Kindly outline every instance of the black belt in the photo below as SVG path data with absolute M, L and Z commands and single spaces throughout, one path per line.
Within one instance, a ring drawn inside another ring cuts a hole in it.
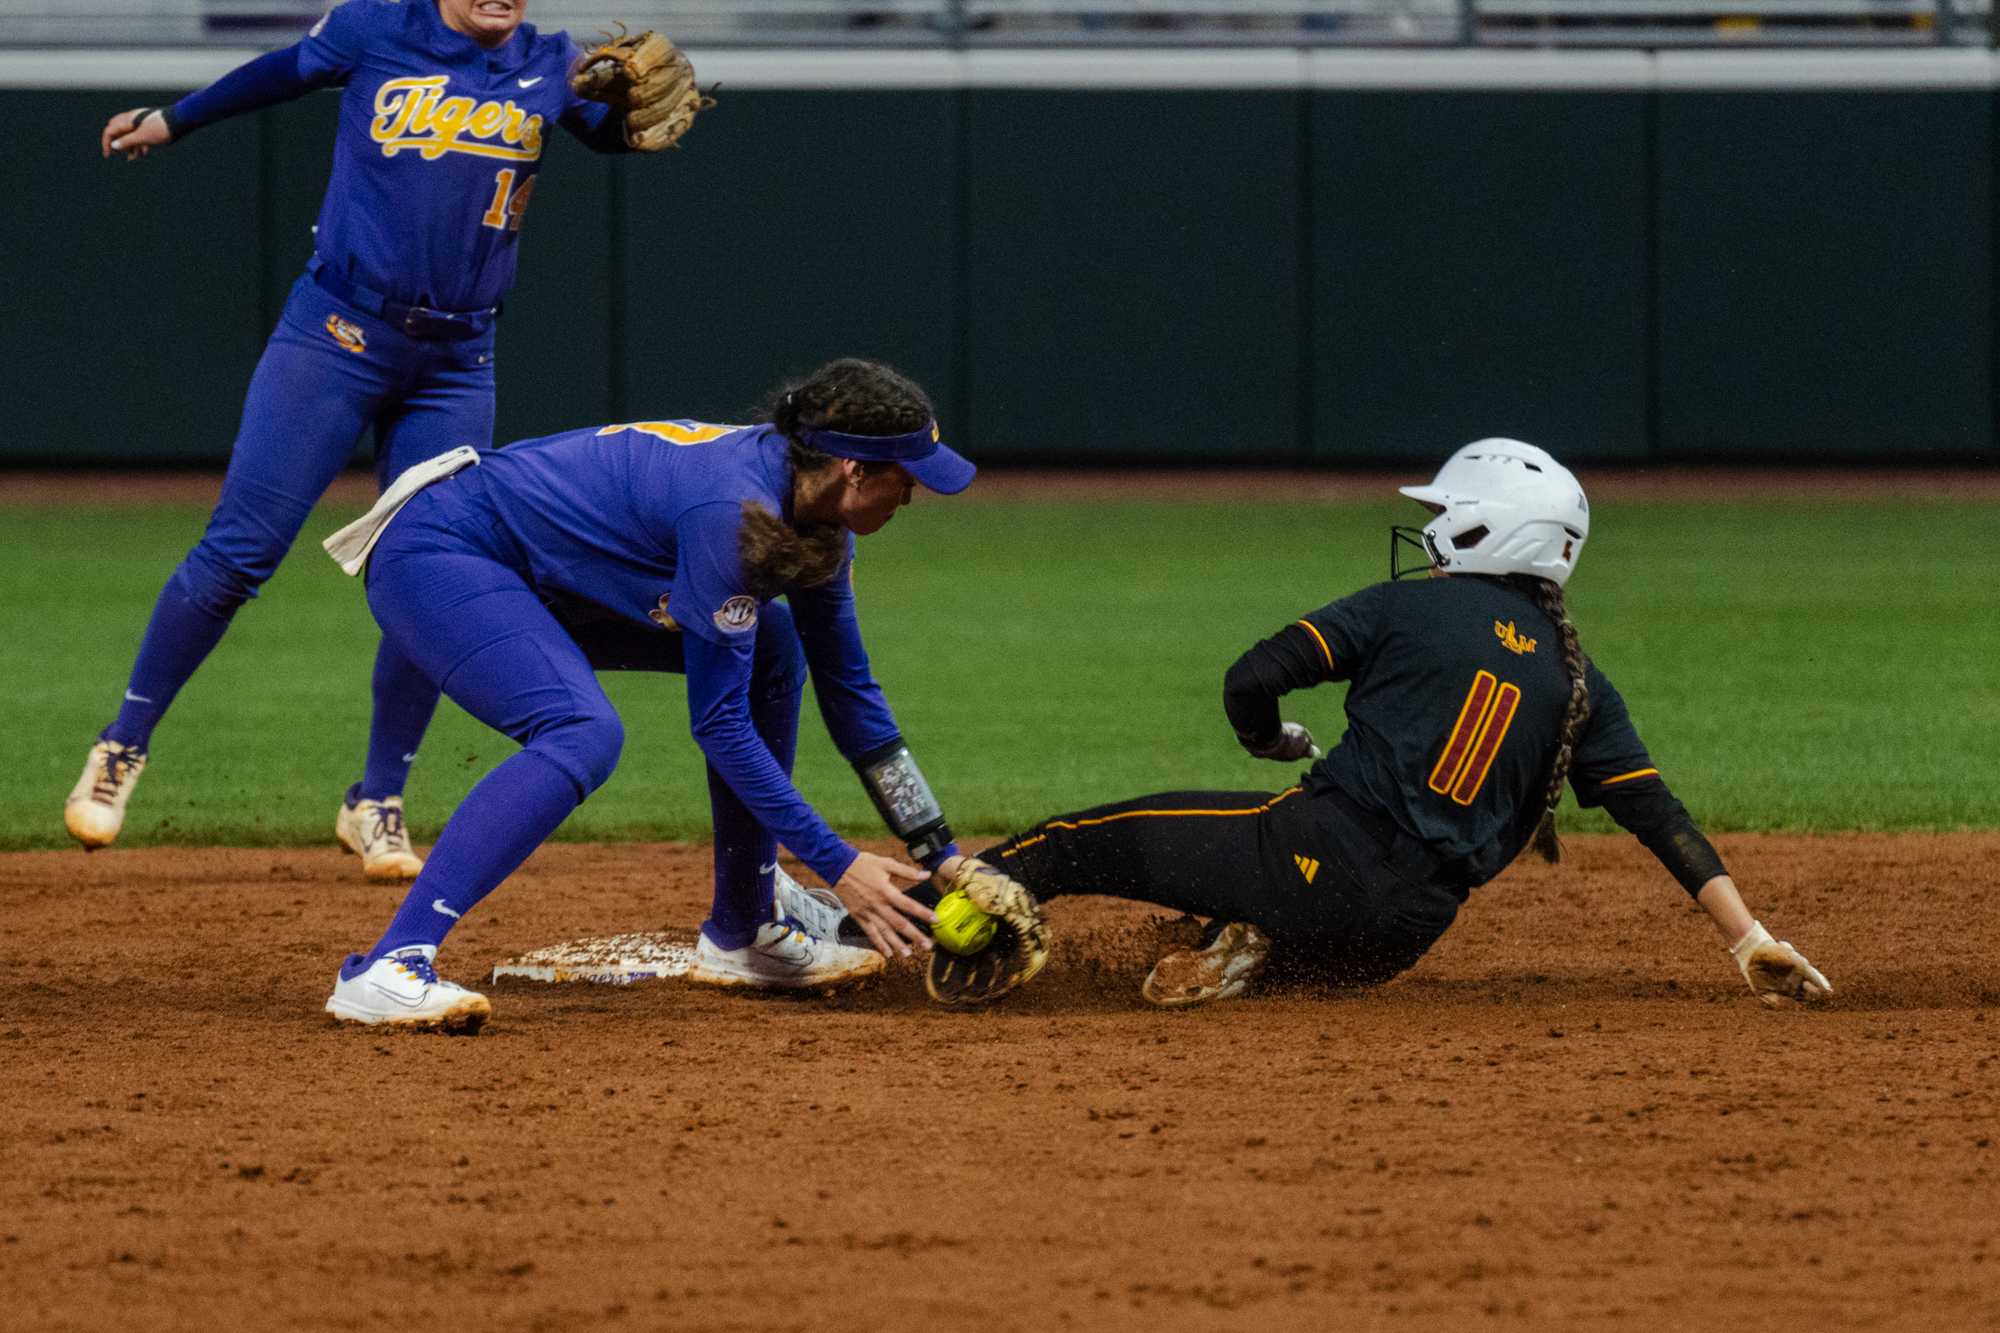
M 490 329 L 500 310 L 499 305 L 475 311 L 452 312 L 398 302 L 368 288 L 352 283 L 316 256 L 308 268 L 316 283 L 335 297 L 378 318 L 411 338 L 440 341 L 460 341 L 481 336 Z

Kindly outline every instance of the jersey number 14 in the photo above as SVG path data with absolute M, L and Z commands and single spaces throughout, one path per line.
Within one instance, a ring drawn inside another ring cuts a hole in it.
M 1453 728 L 1428 781 L 1429 788 L 1460 805 L 1470 805 L 1482 787 L 1519 706 L 1520 688 L 1509 682 L 1500 682 L 1493 673 L 1480 669 L 1475 676 Z
M 482 219 L 482 225 L 498 230 L 519 231 L 523 216 L 529 204 L 538 175 L 531 175 L 521 182 L 518 191 L 514 189 L 517 173 L 515 168 L 503 168 L 496 173 L 495 190 L 491 204 Z

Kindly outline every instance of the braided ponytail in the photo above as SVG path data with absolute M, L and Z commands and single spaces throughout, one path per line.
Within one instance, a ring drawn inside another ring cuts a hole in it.
M 1528 577 L 1525 588 L 1556 627 L 1561 641 L 1562 664 L 1570 682 L 1570 693 L 1547 791 L 1545 809 L 1532 840 L 1536 851 L 1549 863 L 1559 862 L 1562 849 L 1556 826 L 1556 811 L 1561 801 L 1575 745 L 1589 714 L 1589 697 L 1584 658 L 1575 626 L 1568 617 L 1562 588 L 1550 580 Z

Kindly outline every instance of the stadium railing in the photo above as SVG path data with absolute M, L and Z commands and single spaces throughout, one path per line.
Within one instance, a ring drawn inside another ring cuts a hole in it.
M 1141 4 L 1086 0 L 774 0 L 763 2 L 633 0 L 613 7 L 603 0 L 535 0 L 529 15 L 540 26 L 587 32 L 619 22 L 666 31 L 690 46 L 821 46 L 977 48 L 983 46 L 1116 45 L 1680 47 L 1988 45 L 1995 0 L 1291 0 L 1154 0 Z M 0 47 L 275 45 L 295 38 L 327 8 L 326 0 L 0 0 Z

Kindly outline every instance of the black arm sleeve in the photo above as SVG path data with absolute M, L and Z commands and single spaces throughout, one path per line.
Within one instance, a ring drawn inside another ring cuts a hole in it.
M 1608 789 L 1601 794 L 1601 804 L 1611 817 L 1647 847 L 1692 897 L 1710 880 L 1727 872 L 1722 859 L 1663 781 L 1654 776 L 1624 787 Z
M 1718 854 L 1662 779 L 1638 735 L 1621 695 L 1593 662 L 1587 667 L 1592 711 L 1575 751 L 1569 779 L 1582 807 L 1600 806 L 1647 847 L 1692 897 L 1711 879 L 1727 872 Z
M 1224 710 L 1237 734 L 1258 745 L 1274 739 L 1281 727 L 1277 699 L 1296 689 L 1314 686 L 1327 678 L 1326 656 L 1318 640 L 1302 625 L 1293 623 L 1249 649 L 1232 664 L 1224 676 Z

